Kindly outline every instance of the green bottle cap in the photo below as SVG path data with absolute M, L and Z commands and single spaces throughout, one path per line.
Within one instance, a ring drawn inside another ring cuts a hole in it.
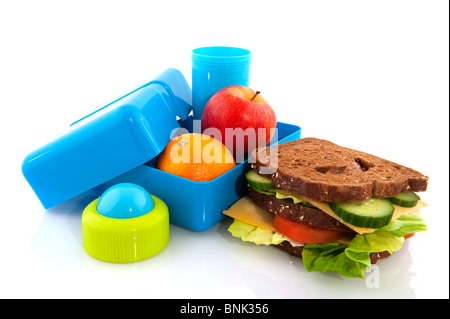
M 169 214 L 167 205 L 159 198 L 150 194 L 146 202 L 137 207 L 148 207 L 152 209 L 143 215 L 142 211 L 137 211 L 135 202 L 137 198 L 142 198 L 142 188 L 136 185 L 136 193 L 140 196 L 130 196 L 130 189 L 134 186 L 130 184 L 118 184 L 107 190 L 102 197 L 91 202 L 84 210 L 82 217 L 83 244 L 87 253 L 93 257 L 103 261 L 118 263 L 133 262 L 146 259 L 159 253 L 167 246 L 169 239 Z M 127 210 L 129 216 L 129 211 L 136 212 L 137 217 L 123 218 L 112 218 L 101 214 L 104 210 L 96 208 L 108 207 L 109 211 Z M 125 198 L 118 199 L 121 190 L 127 190 L 123 192 Z M 108 193 L 113 194 L 108 197 Z M 129 204 L 127 209 L 127 199 Z

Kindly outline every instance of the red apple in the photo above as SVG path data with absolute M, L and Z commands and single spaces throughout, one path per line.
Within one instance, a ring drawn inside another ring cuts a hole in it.
M 259 91 L 255 91 L 247 87 L 238 85 L 233 85 L 224 88 L 215 93 L 210 99 L 206 105 L 201 120 L 202 131 L 207 135 L 211 135 L 220 140 L 226 145 L 233 154 L 237 162 L 243 161 L 246 154 L 250 152 L 256 147 L 267 145 L 273 136 L 275 132 L 277 122 L 275 113 L 267 101 L 261 96 Z

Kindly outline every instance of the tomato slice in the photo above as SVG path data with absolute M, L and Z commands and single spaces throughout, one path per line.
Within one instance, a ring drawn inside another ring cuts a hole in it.
M 403 237 L 406 239 L 413 237 L 415 234 L 415 232 L 408 234 Z
M 293 221 L 287 218 L 277 215 L 275 215 L 273 223 L 274 228 L 279 232 L 283 234 L 289 238 L 295 241 L 306 244 L 313 244 L 334 242 L 337 240 L 342 239 L 347 237 L 347 233 L 339 231 L 334 230 L 330 230 L 313 227 L 305 223 Z

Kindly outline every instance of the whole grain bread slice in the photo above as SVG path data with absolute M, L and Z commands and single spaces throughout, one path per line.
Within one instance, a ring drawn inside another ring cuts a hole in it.
M 329 202 L 353 202 L 364 201 L 372 197 L 386 198 L 393 197 L 404 191 L 420 192 L 427 189 L 428 177 L 417 171 L 407 167 L 370 154 L 337 145 L 329 141 L 315 138 L 304 138 L 299 140 L 280 144 L 275 147 L 262 147 L 253 151 L 250 163 L 257 173 L 271 178 L 273 184 L 279 188 L 297 193 L 315 200 Z

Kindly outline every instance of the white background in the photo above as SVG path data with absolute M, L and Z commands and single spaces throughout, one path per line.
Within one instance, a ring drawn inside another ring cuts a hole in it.
M 215 298 L 448 298 L 449 188 L 449 91 L 448 0 L 412 1 L 46 1 L 2 1 L 0 5 L 0 139 L 1 143 L 0 298 Z M 371 153 L 414 168 L 430 176 L 429 190 L 421 196 L 431 206 L 421 212 L 430 229 L 413 237 L 401 251 L 379 264 L 380 275 L 379 288 L 368 288 L 366 280 L 350 279 L 331 274 L 307 273 L 301 261 L 271 247 L 254 246 L 231 237 L 226 230 L 229 219 L 202 233 L 197 233 L 172 225 L 170 243 L 162 253 L 143 262 L 119 265 L 100 262 L 87 255 L 82 246 L 80 203 L 77 199 L 45 212 L 21 173 L 21 161 L 29 152 L 47 142 L 74 121 L 144 83 L 168 67 L 179 68 L 191 84 L 191 50 L 199 46 L 224 45 L 243 47 L 252 51 L 251 87 L 260 91 L 273 107 L 279 120 L 302 126 L 302 137 L 311 136 L 328 139 L 342 145 Z

